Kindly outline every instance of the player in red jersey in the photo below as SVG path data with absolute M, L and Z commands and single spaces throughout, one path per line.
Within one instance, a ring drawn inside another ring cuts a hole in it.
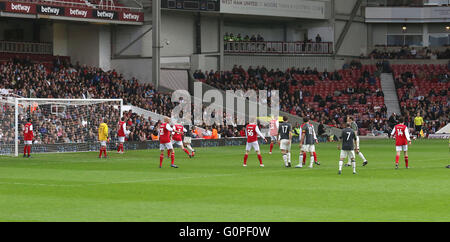
M 404 124 L 404 118 L 400 116 L 399 120 L 399 124 L 396 125 L 392 131 L 391 136 L 396 138 L 396 159 L 395 161 L 396 165 L 396 169 L 398 169 L 399 164 L 399 160 L 401 151 L 405 152 L 404 153 L 405 164 L 406 168 L 409 168 L 408 161 L 408 142 L 411 146 L 411 141 L 408 127 Z
M 192 158 L 192 156 L 186 148 L 184 147 L 183 142 L 183 134 L 188 131 L 180 124 L 175 124 L 174 126 L 174 130 L 180 132 L 178 133 L 174 133 L 172 136 L 172 140 L 173 138 L 172 144 L 175 144 L 179 146 L 189 157 L 190 158 Z
M 247 139 L 246 150 L 244 158 L 244 162 L 243 166 L 246 167 L 247 165 L 247 160 L 249 151 L 253 148 L 256 152 L 260 163 L 260 167 L 264 167 L 259 147 L 258 140 L 258 135 L 264 139 L 265 140 L 266 140 L 265 136 L 261 133 L 256 123 L 255 119 L 252 119 L 250 123 L 246 126 L 246 135 Z
M 158 129 L 159 131 L 159 137 L 161 154 L 160 155 L 160 168 L 162 167 L 162 163 L 164 158 L 164 151 L 166 148 L 171 156 L 171 167 L 175 168 L 179 168 L 174 163 L 175 157 L 173 147 L 171 141 L 171 132 L 179 133 L 179 131 L 174 130 L 170 125 L 170 118 L 166 117 L 163 123 L 159 125 Z
M 122 117 L 118 124 L 118 134 L 119 144 L 117 152 L 120 154 L 123 154 L 124 152 L 124 145 L 123 147 L 125 140 L 126 136 L 128 136 L 129 132 L 126 128 L 126 124 L 125 117 Z
M 24 126 L 23 134 L 24 140 L 24 153 L 23 157 L 27 157 L 30 158 L 31 148 L 32 142 L 34 137 L 33 130 L 33 126 L 31 122 L 32 122 L 30 117 L 29 119 L 28 117 L 27 122 Z M 28 156 L 25 155 L 28 154 Z

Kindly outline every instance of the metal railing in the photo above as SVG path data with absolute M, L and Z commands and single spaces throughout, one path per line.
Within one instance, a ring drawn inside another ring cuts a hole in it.
M 283 42 L 277 41 L 255 42 L 236 42 L 228 41 L 225 42 L 224 51 L 226 53 L 234 53 L 251 54 L 255 53 L 272 54 L 333 54 L 333 43 L 331 42 L 310 43 L 306 42 Z
M 21 53 L 42 54 L 53 54 L 53 47 L 52 43 L 42 43 L 24 42 L 2 41 L 0 41 L 0 52 L 15 53 Z

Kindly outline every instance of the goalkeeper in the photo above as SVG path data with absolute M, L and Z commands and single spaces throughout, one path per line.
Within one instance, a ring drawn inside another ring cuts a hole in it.
M 99 136 L 99 140 L 101 147 L 100 146 L 100 151 L 99 158 L 102 158 L 102 153 L 104 153 L 104 158 L 107 158 L 107 151 L 106 153 L 107 142 L 109 141 L 108 132 L 108 125 L 106 124 L 106 120 L 104 117 L 99 126 L 98 132 Z

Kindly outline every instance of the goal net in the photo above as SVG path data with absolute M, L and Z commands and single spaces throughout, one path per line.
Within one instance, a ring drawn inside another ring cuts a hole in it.
M 122 99 L 54 99 L 12 98 L 0 100 L 0 155 L 13 155 L 18 156 L 23 150 L 24 145 L 23 134 L 23 128 L 29 118 L 31 118 L 34 136 L 32 148 L 32 153 L 63 152 L 77 152 L 98 150 L 100 145 L 98 141 L 98 127 L 102 119 L 105 118 L 109 128 L 110 146 L 114 146 L 117 139 L 117 124 L 122 116 L 122 109 L 123 103 Z

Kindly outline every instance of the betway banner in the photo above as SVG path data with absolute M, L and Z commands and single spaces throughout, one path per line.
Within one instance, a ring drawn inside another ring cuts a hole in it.
M 134 12 L 122 11 L 120 12 L 119 13 L 119 20 L 123 21 L 127 21 L 142 22 L 144 17 L 142 12 Z
M 87 8 L 66 6 L 64 7 L 60 6 L 46 5 L 42 4 L 26 3 L 8 2 L 0 1 L 0 11 L 11 12 L 9 13 L 28 14 L 32 15 L 38 14 L 37 17 L 38 19 L 40 15 L 48 15 L 62 17 L 73 17 L 85 19 L 99 19 L 108 21 L 109 20 L 132 22 L 143 22 L 144 17 L 142 12 L 132 12 L 126 10 L 122 11 L 100 10 Z
M 37 13 L 41 14 L 50 15 L 59 16 L 63 16 L 64 14 L 64 9 L 63 7 L 49 6 L 41 5 L 37 5 Z
M 92 10 L 88 9 L 81 8 L 75 7 L 66 7 L 65 10 L 65 16 L 69 17 L 86 18 L 91 18 L 92 16 Z
M 116 20 L 118 19 L 118 15 L 117 13 L 113 11 L 99 10 L 94 10 L 93 12 L 93 16 L 94 18 L 110 20 Z
M 5 10 L 8 12 L 26 14 L 35 14 L 36 12 L 36 5 L 27 3 L 26 3 L 7 2 L 6 1 L 6 6 Z
M 319 1 L 297 0 L 221 0 L 220 9 L 220 13 L 238 14 L 253 15 L 286 17 L 320 19 L 326 19 L 326 3 Z

